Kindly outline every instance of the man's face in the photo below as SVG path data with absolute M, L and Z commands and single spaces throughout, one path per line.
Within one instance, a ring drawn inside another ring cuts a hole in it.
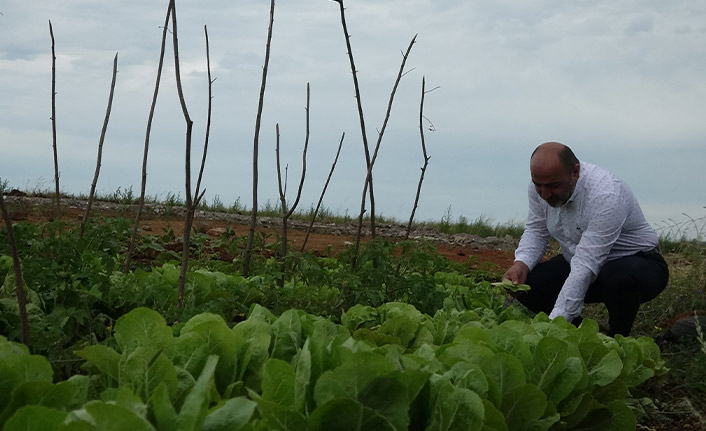
M 530 165 L 531 175 L 532 181 L 539 196 L 548 203 L 551 207 L 561 207 L 568 201 L 572 194 L 579 176 L 579 164 L 575 165 L 571 171 L 567 172 L 563 165 L 559 162 L 558 157 L 548 157 L 542 156 L 533 158 Z

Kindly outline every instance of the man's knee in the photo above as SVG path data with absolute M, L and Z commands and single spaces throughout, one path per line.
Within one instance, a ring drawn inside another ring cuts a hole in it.
M 587 302 L 597 302 L 642 303 L 646 302 L 654 298 L 662 292 L 666 286 L 668 278 L 668 270 L 663 260 L 657 261 L 637 255 L 620 259 L 606 264 L 597 278 L 590 288 L 587 297 Z

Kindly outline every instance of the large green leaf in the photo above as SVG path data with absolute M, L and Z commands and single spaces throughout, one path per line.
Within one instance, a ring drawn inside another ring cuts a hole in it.
M 349 337 L 348 331 L 341 325 L 337 325 L 326 319 L 320 319 L 313 324 L 312 332 L 308 339 L 311 353 L 311 382 L 316 381 L 321 374 L 325 371 L 340 365 L 340 362 L 335 362 L 332 353 L 334 344 L 338 344 Z
M 123 354 L 120 365 L 120 379 L 119 381 L 121 385 L 130 384 L 135 394 L 139 396 L 143 402 L 147 402 L 158 385 L 164 383 L 167 387 L 171 396 L 175 396 L 177 389 L 177 372 L 171 360 L 167 358 L 163 351 L 156 351 L 152 346 L 141 346 L 132 351 L 128 354 Z
M 367 407 L 365 413 L 371 417 L 365 421 L 370 424 L 377 423 L 389 424 L 394 430 L 407 430 L 409 424 L 408 409 L 410 404 L 405 385 L 395 377 L 378 377 L 365 387 L 358 396 L 358 401 Z
M 306 413 L 306 408 L 310 392 L 313 396 L 313 391 L 310 391 L 310 386 L 312 370 L 312 364 L 311 355 L 309 347 L 310 343 L 308 338 L 296 358 L 295 367 L 294 392 L 294 406 L 295 410 L 302 413 Z
M 604 355 L 596 365 L 589 368 L 589 376 L 591 383 L 599 386 L 603 386 L 607 385 L 616 379 L 621 373 L 623 364 L 618 354 L 615 350 L 611 350 L 608 354 Z
M 399 314 L 391 317 L 382 324 L 376 333 L 378 334 L 391 336 L 394 339 L 399 340 L 398 343 L 405 347 L 409 347 L 414 339 L 419 329 L 420 329 L 418 323 L 413 318 L 406 314 Z
M 490 329 L 489 333 L 495 345 L 499 348 L 519 359 L 520 361 L 525 367 L 527 369 L 532 365 L 533 357 L 529 344 L 525 341 L 521 334 L 509 328 L 509 325 L 500 325 Z
M 265 362 L 262 368 L 262 398 L 268 401 L 290 408 L 294 408 L 295 402 L 295 372 L 290 364 L 279 359 L 271 358 Z
M 537 344 L 535 348 L 532 367 L 529 372 L 528 379 L 530 382 L 536 384 L 542 391 L 547 392 L 547 387 L 552 384 L 555 379 L 565 367 L 566 362 L 568 355 L 566 342 L 552 337 L 545 337 Z
M 202 429 L 202 431 L 238 431 L 249 422 L 253 415 L 257 403 L 242 397 L 232 398 L 211 409 L 205 419 Z
M 172 360 L 175 366 L 177 366 L 188 372 L 194 378 L 199 375 L 209 355 L 209 347 L 204 341 L 202 335 L 196 332 L 180 333 L 175 343 L 175 352 Z
M 24 381 L 19 371 L 6 362 L 0 361 L 0 406 L 5 406 L 10 403 L 14 389 Z
M 236 380 L 237 348 L 234 335 L 221 316 L 210 313 L 201 313 L 191 318 L 181 330 L 181 336 L 189 336 L 191 334 L 195 334 L 200 338 L 202 345 L 198 350 L 204 349 L 206 354 L 211 355 L 216 355 L 219 357 L 218 364 L 215 375 L 216 383 L 220 391 L 224 391 L 229 384 Z M 201 372 L 201 368 L 191 373 L 198 376 Z M 189 341 L 189 346 L 193 343 Z
M 155 389 L 151 400 L 152 406 L 152 410 L 159 431 L 171 431 L 176 429 L 178 425 L 178 416 L 170 396 L 166 385 L 162 383 Z
M 547 405 L 546 396 L 537 386 L 530 384 L 520 386 L 516 386 L 509 390 L 504 396 L 502 402 L 501 410 L 505 416 L 505 420 L 509 429 L 515 431 L 519 431 L 529 429 L 543 416 Z M 554 419 L 558 420 L 558 416 Z
M 499 410 L 487 399 L 483 399 L 482 401 L 484 409 L 484 421 L 482 431 L 509 431 L 508 427 L 505 421 L 503 413 Z
M 380 319 L 379 312 L 375 308 L 366 305 L 356 304 L 348 309 L 341 317 L 341 324 L 349 331 L 353 331 L 365 327 L 371 327 L 377 325 Z
M 137 415 L 128 408 L 115 404 L 98 401 L 91 401 L 85 405 L 82 409 L 70 412 L 65 422 L 70 430 L 75 425 L 79 426 L 79 429 L 86 429 L 94 431 L 155 431 L 154 427 L 145 419 Z
M 487 358 L 480 364 L 483 370 L 489 383 L 488 398 L 492 402 L 499 408 L 504 402 L 504 397 L 514 388 L 526 384 L 526 378 L 523 366 L 517 358 L 506 353 L 501 352 L 492 357 Z
M 574 357 L 569 357 L 566 361 L 565 366 L 552 382 L 544 388 L 544 392 L 548 395 L 549 400 L 556 404 L 558 404 L 566 398 L 579 384 L 587 373 L 584 365 L 580 358 Z
M 467 430 L 473 430 L 480 429 L 484 421 L 484 409 L 482 401 L 476 393 L 470 390 L 453 386 L 449 380 L 444 378 L 434 378 L 432 381 L 432 400 L 430 422 L 427 429 L 436 431 Z
M 367 431 L 368 429 L 363 426 L 364 406 L 356 400 L 343 398 L 339 398 L 330 400 L 316 408 L 308 418 L 309 431 Z M 381 428 L 377 431 L 391 431 L 393 428 Z
M 271 357 L 288 361 L 296 354 L 300 346 L 301 336 L 301 324 L 299 316 L 296 310 L 291 309 L 286 311 L 278 318 L 273 323 L 270 328 L 272 336 L 272 346 Z
M 262 365 L 269 356 L 269 349 L 271 338 L 268 323 L 261 321 L 251 320 L 247 320 L 237 324 L 232 330 L 238 358 L 238 373 L 235 380 L 252 380 L 257 383 L 248 385 L 254 389 L 259 388 L 260 369 Z
M 411 305 L 402 303 L 392 302 L 377 308 L 383 321 L 377 332 L 384 335 L 389 335 L 395 337 L 400 340 L 400 344 L 404 347 L 410 347 L 422 328 L 421 326 L 425 319 L 424 315 Z
M 18 382 L 52 382 L 53 376 L 53 372 L 50 363 L 42 355 L 28 355 L 14 356 L 3 361 L 0 364 L 5 364 L 8 368 L 12 370 L 12 374 L 18 378 Z
M 459 387 L 473 390 L 476 393 L 483 397 L 487 396 L 489 388 L 488 380 L 479 365 L 466 362 L 458 362 L 451 367 L 443 376 L 449 378 L 454 385 Z
M 447 345 L 441 346 L 437 352 L 437 358 L 448 367 L 459 361 L 466 361 L 472 363 L 480 363 L 489 358 L 494 357 L 495 353 L 489 348 L 483 345 L 466 341 L 462 342 L 457 342 Z
M 339 398 L 346 398 L 357 399 L 361 391 L 376 378 L 388 375 L 397 369 L 389 359 L 372 352 L 359 352 L 352 355 L 343 365 L 333 370 L 323 373 L 316 383 L 314 391 L 314 397 L 317 405 L 322 405 L 329 401 Z
M 27 347 L 18 343 L 8 341 L 0 335 L 0 425 L 17 409 L 23 405 L 17 401 L 13 401 L 13 395 L 17 388 L 31 382 L 42 383 L 46 385 L 51 385 L 53 372 L 50 364 L 44 357 L 37 355 L 30 355 Z
M 88 376 L 74 376 L 68 380 L 54 384 L 42 381 L 26 382 L 21 384 L 15 388 L 12 394 L 12 400 L 4 406 L 4 410 L 0 413 L 0 423 L 2 423 L 23 406 L 32 405 L 39 405 L 64 410 L 68 410 L 82 406 L 86 402 L 88 387 Z
M 248 314 L 248 321 L 256 322 L 263 322 L 269 325 L 276 320 L 276 316 L 274 316 L 272 312 L 258 304 L 253 304 Z
M 208 405 L 210 401 L 210 394 L 212 387 L 212 381 L 218 361 L 218 357 L 213 355 L 208 358 L 204 367 L 194 386 L 188 394 L 179 412 L 177 431 L 196 431 L 200 430 L 204 422 L 207 412 Z
M 249 393 L 250 397 L 256 401 L 260 415 L 266 422 L 266 429 L 270 430 L 285 431 L 298 431 L 307 429 L 307 421 L 304 416 L 289 406 L 282 405 L 272 401 L 267 400 L 250 390 Z
M 108 376 L 118 383 L 119 379 L 119 366 L 121 355 L 114 350 L 108 347 L 100 345 L 89 345 L 82 349 L 73 353 L 86 360 L 97 368 L 102 373 Z
M 115 339 L 122 351 L 129 353 L 141 346 L 149 346 L 156 349 L 161 349 L 169 353 L 172 347 L 173 341 L 172 330 L 166 325 L 166 321 L 160 314 L 153 310 L 141 307 L 134 309 L 117 320 L 115 326 Z
M 5 424 L 2 431 L 34 431 L 61 430 L 65 428 L 63 422 L 68 414 L 64 411 L 48 407 L 36 405 L 31 405 L 23 407 L 15 412 L 15 413 Z

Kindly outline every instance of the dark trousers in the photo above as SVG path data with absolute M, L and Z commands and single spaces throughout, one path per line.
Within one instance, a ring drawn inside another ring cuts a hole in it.
M 651 252 L 643 252 L 606 262 L 600 271 L 596 280 L 590 285 L 585 297 L 585 303 L 604 303 L 609 313 L 609 330 L 607 334 L 611 336 L 618 334 L 629 336 L 640 305 L 656 297 L 666 286 L 669 276 L 667 264 L 661 255 L 656 251 Z M 526 283 L 531 287 L 530 291 L 516 298 L 534 313 L 543 312 L 549 314 L 552 310 L 561 289 L 570 272 L 570 265 L 561 254 L 537 265 L 529 274 Z M 580 317 L 572 323 L 580 324 Z

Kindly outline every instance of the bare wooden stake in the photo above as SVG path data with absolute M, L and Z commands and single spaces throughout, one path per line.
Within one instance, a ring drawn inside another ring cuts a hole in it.
M 174 5 L 174 0 L 170 0 L 168 7 L 162 32 L 161 47 L 157 73 L 154 91 L 146 129 L 143 155 L 141 189 L 137 212 L 127 253 L 124 268 L 125 273 L 129 271 L 132 257 L 135 247 L 137 234 L 144 206 L 146 192 L 147 172 L 147 164 L 152 123 L 158 95 L 162 71 L 165 52 L 166 40 L 171 12 Z
M 423 113 L 426 90 L 425 85 L 425 79 L 423 76 L 422 82 L 421 97 L 419 115 L 419 126 L 422 150 L 423 154 L 424 162 L 422 167 L 415 198 L 406 231 L 405 240 L 409 239 L 413 221 L 419 201 L 423 181 L 430 157 L 428 156 L 425 144 L 425 139 L 423 123 L 424 116 Z
M 314 212 L 310 223 L 307 229 L 306 234 L 301 247 L 300 252 L 303 252 L 304 250 L 314 223 L 323 201 L 326 191 L 335 168 L 337 163 L 345 136 L 345 131 L 342 135 L 339 143 L 337 152 L 326 181 Z
M 12 222 L 3 197 L 3 190 L 0 189 L 0 208 L 7 232 L 9 245 L 12 253 L 16 293 L 21 323 L 22 342 L 28 347 L 30 346 L 29 341 L 29 326 L 26 305 L 26 293 L 24 289 L 23 279 L 20 261 L 17 249 Z
M 372 169 L 377 158 L 383 137 L 389 120 L 394 99 L 397 89 L 402 78 L 405 75 L 404 68 L 412 48 L 416 40 L 416 33 L 409 44 L 407 49 L 403 54 L 403 58 L 392 90 L 389 99 L 386 114 L 382 127 L 378 133 L 378 137 L 372 158 L 368 166 L 367 176 L 364 186 L 362 199 L 361 210 L 359 217 L 355 246 L 356 256 L 359 250 L 360 240 L 362 233 L 362 221 L 365 210 L 365 205 L 366 195 L 369 186 L 372 186 Z M 371 207 L 371 218 L 372 216 L 372 205 Z M 375 236 L 371 232 L 371 237 Z
M 276 157 L 278 180 L 279 193 L 280 197 L 282 213 L 282 245 L 280 255 L 282 260 L 286 257 L 288 246 L 288 220 L 294 212 L 300 200 L 306 173 L 306 157 L 308 148 L 310 133 L 310 86 L 307 82 L 306 122 L 306 131 L 305 140 L 302 158 L 302 172 L 296 197 L 292 206 L 288 210 L 285 194 L 286 188 L 283 188 L 281 177 L 280 161 L 279 154 L 279 123 L 276 127 L 277 138 L 276 151 Z
M 193 123 L 188 112 L 183 92 L 181 80 L 178 41 L 177 16 L 174 1 L 172 0 L 172 35 L 175 71 L 177 91 L 186 126 L 185 151 L 185 172 L 186 212 L 183 236 L 183 244 L 182 261 L 179 284 L 177 308 L 182 308 L 185 290 L 185 280 L 188 267 L 190 246 L 191 224 L 193 220 L 193 214 L 192 209 L 193 203 L 191 187 L 191 147 Z
M 362 137 L 367 170 L 366 177 L 366 188 L 370 193 L 370 211 L 371 237 L 375 237 L 376 233 L 375 224 L 375 203 L 373 187 L 372 171 L 371 166 L 372 162 L 368 142 L 365 121 L 364 117 L 356 68 L 345 17 L 345 10 L 343 0 L 331 0 L 339 4 L 342 25 L 350 64 L 353 78 L 355 96 L 357 103 L 361 133 Z M 365 206 L 366 199 L 364 195 L 358 222 L 362 224 L 363 215 L 366 211 Z M 360 237 L 360 228 L 358 235 Z
M 49 25 L 51 40 L 52 64 L 52 85 L 51 110 L 53 154 L 54 165 L 55 193 L 56 216 L 60 217 L 61 212 L 60 205 L 60 190 L 58 160 L 56 121 L 56 65 L 55 42 L 51 20 L 49 20 Z
M 248 238 L 244 254 L 243 261 L 242 275 L 245 277 L 249 276 L 251 259 L 257 221 L 258 205 L 258 160 L 259 138 L 266 85 L 270 54 L 274 19 L 275 1 L 271 0 L 270 7 L 270 15 L 266 47 L 265 59 L 263 69 L 258 107 L 256 118 L 254 139 L 253 144 L 253 197 L 251 219 L 250 218 Z
M 212 87 L 213 81 L 211 77 L 210 58 L 210 49 L 207 28 L 208 27 L 204 26 L 206 45 L 208 88 L 208 102 L 207 123 L 205 136 L 203 153 L 196 188 L 192 199 L 191 190 L 190 169 L 191 151 L 191 125 L 194 123 L 190 120 L 181 88 L 181 80 L 178 65 L 176 68 L 177 72 L 177 86 L 179 91 L 179 95 L 187 125 L 186 162 L 186 192 L 187 196 L 186 211 L 183 235 L 183 250 L 179 286 L 178 302 L 177 307 L 182 308 L 185 291 L 185 281 L 189 263 L 190 251 L 190 240 L 195 212 L 205 193 L 205 190 L 200 191 L 201 183 L 206 160 L 210 133 L 212 106 Z M 175 45 L 175 64 L 178 64 L 178 51 L 176 39 L 176 21 L 173 22 Z M 176 20 L 176 15 L 174 9 L 173 19 Z
M 208 87 L 208 101 L 207 120 L 202 158 L 195 191 L 196 198 L 194 208 L 198 207 L 205 190 L 200 194 L 200 190 L 206 160 L 210 134 L 212 111 L 212 102 L 213 98 L 212 87 L 215 79 L 212 79 L 210 64 L 210 48 L 207 27 L 205 24 L 204 29 L 206 48 Z
M 90 191 L 86 210 L 80 228 L 80 237 L 84 237 L 85 228 L 91 209 L 94 197 L 96 187 L 100 171 L 103 145 L 111 112 L 117 74 L 118 54 L 116 53 L 113 64 L 112 80 L 109 95 L 108 104 L 100 137 L 98 147 L 97 163 L 93 180 Z

